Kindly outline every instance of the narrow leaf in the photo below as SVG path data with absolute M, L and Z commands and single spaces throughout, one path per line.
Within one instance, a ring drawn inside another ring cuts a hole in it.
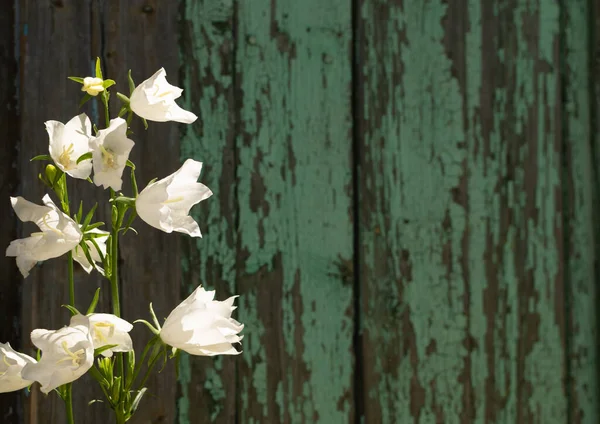
M 73 81 L 79 83 L 83 84 L 84 80 L 84 78 L 78 77 L 69 76 L 68 79 Z
M 92 152 L 87 152 L 79 157 L 76 162 L 78 164 L 83 161 L 92 159 Z
M 146 393 L 147 389 L 146 387 L 142 387 L 138 392 L 133 401 L 131 405 L 130 413 L 133 415 L 133 414 L 137 409 L 141 400 L 145 393 Z
M 75 218 L 76 218 L 76 222 L 79 223 L 81 222 L 83 211 L 83 201 L 80 201 L 80 203 L 78 211 Z
M 108 234 L 92 233 L 88 232 L 92 230 L 105 225 L 105 223 L 103 222 L 96 222 L 85 227 L 86 234 L 86 238 L 108 237 Z
M 103 81 L 103 87 L 106 89 L 116 84 L 117 83 L 113 80 L 111 79 L 107 79 Z
M 73 315 L 77 315 L 81 313 L 74 307 L 70 305 L 63 304 L 61 306 L 69 310 L 72 314 Z
M 52 160 L 50 156 L 45 154 L 43 155 L 38 155 L 34 157 L 31 159 L 29 160 L 31 161 L 48 160 L 48 161 Z
M 111 345 L 107 345 L 94 349 L 94 356 L 98 356 L 99 355 L 103 352 L 107 350 L 111 349 L 118 346 L 118 344 L 113 344 Z
M 132 80 L 131 71 L 130 69 L 128 72 L 128 81 L 130 92 L 130 96 L 133 92 L 135 88 L 135 84 L 133 78 Z
M 119 92 L 116 93 L 116 94 L 119 99 L 126 106 L 130 104 L 130 100 L 129 97 L 128 97 L 123 94 Z
M 135 170 L 136 168 L 134 164 L 134 163 L 129 160 L 126 161 L 126 166 L 130 167 L 131 168 L 133 169 L 131 170 Z
M 86 315 L 88 315 L 94 313 L 94 312 L 99 300 L 100 288 L 96 288 L 98 289 L 96 290 L 94 296 L 86 313 Z
M 95 76 L 98 78 L 103 78 L 100 59 L 101 58 L 97 57 L 95 69 Z
M 82 98 L 79 104 L 79 108 L 81 108 L 86 102 L 90 100 L 93 96 L 90 95 L 86 93 Z
M 85 230 L 89 224 L 98 206 L 98 203 L 96 203 L 88 213 L 85 218 L 84 222 L 83 222 L 82 226 L 84 229 Z

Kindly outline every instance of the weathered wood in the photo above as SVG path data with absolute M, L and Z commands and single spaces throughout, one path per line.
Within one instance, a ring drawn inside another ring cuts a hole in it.
M 359 38 L 361 65 L 360 98 L 364 99 L 361 127 L 361 239 L 360 264 L 364 324 L 365 422 L 523 422 L 531 423 L 566 422 L 568 409 L 565 383 L 565 320 L 561 164 L 562 143 L 558 5 L 548 2 L 469 0 L 448 3 L 434 0 L 424 2 L 360 1 Z
M 136 83 L 140 83 L 162 67 L 166 70 L 169 82 L 178 86 L 178 2 L 150 2 L 143 0 L 109 0 L 104 3 L 102 23 L 104 34 L 103 56 L 107 65 L 108 76 L 119 82 L 117 90 L 127 93 L 127 71 L 132 68 L 132 75 Z M 180 301 L 181 264 L 179 251 L 180 237 L 179 233 L 167 234 L 147 225 L 138 219 L 133 226 L 141 232 L 137 236 L 131 233 L 123 237 L 120 253 L 122 264 L 120 272 L 122 310 L 124 318 L 132 321 L 141 317 L 149 318 L 149 305 L 151 301 L 159 319 L 165 318 Z M 149 122 L 149 129 L 145 131 L 139 120 L 135 119 L 132 126 L 134 133 L 131 137 L 136 144 L 129 158 L 137 165 L 136 175 L 140 190 L 153 178 L 162 178 L 176 171 L 180 167 L 179 153 L 181 124 Z M 153 374 L 148 381 L 149 392 L 131 423 L 174 423 L 176 412 L 176 384 L 174 364 L 171 360 L 160 374 Z M 133 330 L 132 335 L 136 348 L 141 352 L 151 335 L 143 326 Z M 116 101 L 112 112 L 115 117 L 118 110 Z
M 184 127 L 185 134 L 181 146 L 181 160 L 193 158 L 204 162 L 201 181 L 214 191 L 213 197 L 202 203 L 193 212 L 202 229 L 203 239 L 184 238 L 182 255 L 183 277 L 182 294 L 186 295 L 201 284 L 208 289 L 217 289 L 217 299 L 222 300 L 235 293 L 236 269 L 236 215 L 237 209 L 235 193 L 235 130 L 234 73 L 233 3 L 219 0 L 191 0 L 186 2 L 182 14 L 180 47 L 182 58 L 185 108 L 199 114 L 199 119 L 194 125 Z M 228 424 L 236 421 L 236 367 L 239 357 L 200 358 L 183 355 L 180 364 L 180 396 L 177 401 L 179 424 L 188 424 L 208 422 Z
M 566 348 L 568 357 L 568 398 L 569 424 L 600 422 L 598 368 L 598 328 L 597 317 L 598 311 L 597 278 L 595 270 L 596 247 L 595 242 L 594 220 L 598 213 L 594 211 L 594 168 L 598 166 L 593 154 L 592 112 L 590 95 L 593 91 L 590 72 L 596 46 L 590 45 L 591 8 L 589 2 L 580 0 L 563 2 L 562 62 L 564 66 L 563 77 L 565 138 L 563 143 L 565 170 L 563 179 L 564 187 L 564 205 L 563 220 L 565 227 L 565 265 L 567 328 Z
M 9 197 L 15 194 L 18 182 L 17 163 L 17 152 L 19 140 L 18 127 L 18 109 L 16 82 L 18 77 L 15 53 L 15 38 L 14 34 L 15 16 L 12 3 L 5 2 L 0 5 L 0 106 L 0 126 L 3 140 L 0 144 L 0 218 L 0 277 L 0 303 L 3 314 L 3 318 L 0 324 L 0 342 L 4 343 L 9 342 L 13 348 L 17 349 L 21 348 L 21 329 L 20 325 L 21 291 L 18 274 L 14 258 L 8 258 L 4 256 L 4 252 L 9 243 L 17 237 L 17 224 L 11 206 Z M 23 416 L 19 392 L 0 395 L 0 415 L 5 424 L 19 424 Z
M 239 101 L 239 133 L 237 141 L 237 199 L 239 207 L 239 257 L 238 291 L 240 295 L 240 318 L 247 328 L 238 369 L 239 421 L 248 423 L 351 422 L 353 418 L 353 278 L 344 265 L 352 262 L 353 219 L 352 215 L 351 116 L 351 10 L 347 1 L 322 1 L 259 0 L 237 3 L 236 87 Z
M 71 75 L 91 74 L 93 61 L 98 52 L 92 51 L 92 41 L 96 38 L 89 20 L 91 9 L 90 2 L 44 2 L 19 0 L 19 25 L 21 70 L 19 105 L 21 118 L 19 167 L 21 184 L 16 195 L 21 195 L 31 201 L 39 204 L 47 190 L 37 178 L 38 173 L 43 171 L 43 162 L 30 163 L 29 159 L 35 155 L 48 153 L 48 136 L 44 128 L 44 122 L 51 119 L 65 122 L 81 112 L 78 106 L 81 95 L 80 86 L 66 78 Z M 22 323 L 24 345 L 29 354 L 35 355 L 28 335 L 33 328 L 57 329 L 68 324 L 70 313 L 60 305 L 68 303 L 67 263 L 65 257 L 47 261 L 22 282 L 23 292 Z M 45 397 L 39 390 L 39 385 L 35 384 L 30 396 L 26 397 L 25 421 L 29 423 L 64 422 L 64 404 L 55 393 Z M 86 423 L 109 423 L 109 411 L 100 403 L 90 407 L 87 402 L 102 395 L 88 375 L 74 384 L 73 392 L 76 417 L 90 416 Z M 106 194 L 101 190 L 83 181 L 69 180 L 69 194 L 73 207 L 77 208 L 81 199 L 87 212 L 97 201 L 106 202 Z M 76 305 L 81 309 L 86 308 L 98 286 L 106 287 L 97 273 L 88 276 L 76 263 L 75 270 Z M 34 227 L 27 223 L 18 236 L 27 236 Z M 106 210 L 99 209 L 97 219 L 106 221 Z M 98 310 L 107 310 L 108 304 L 104 295 Z M 83 109 L 94 119 L 91 105 Z

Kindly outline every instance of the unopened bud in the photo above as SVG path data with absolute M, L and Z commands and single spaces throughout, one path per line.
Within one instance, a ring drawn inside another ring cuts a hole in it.
M 83 80 L 83 85 L 81 91 L 85 91 L 88 94 L 92 96 L 97 96 L 100 92 L 104 91 L 103 80 L 102 78 L 90 77 L 85 77 Z

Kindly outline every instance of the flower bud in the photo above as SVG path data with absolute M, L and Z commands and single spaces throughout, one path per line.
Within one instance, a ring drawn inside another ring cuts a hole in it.
M 85 91 L 88 94 L 92 96 L 97 96 L 100 92 L 104 91 L 103 80 L 102 78 L 90 77 L 85 77 L 83 80 L 83 85 L 81 91 Z
M 52 185 L 56 181 L 57 169 L 54 165 L 50 164 L 48 164 L 45 170 L 45 174 L 49 184 Z

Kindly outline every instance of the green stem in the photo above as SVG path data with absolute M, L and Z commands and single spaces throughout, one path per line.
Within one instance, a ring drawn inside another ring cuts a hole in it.
M 74 264 L 72 251 L 69 251 L 67 256 L 68 260 L 68 269 L 69 291 L 69 304 L 73 307 L 75 307 L 75 299 L 74 276 Z
M 66 410 L 66 414 L 67 424 L 74 424 L 73 408 L 72 403 L 72 383 L 70 383 L 66 385 L 65 390 L 65 398 L 64 398 Z
M 113 309 L 113 314 L 120 318 L 120 303 L 119 294 L 118 271 L 118 225 L 117 228 L 113 228 L 111 234 L 111 276 L 110 280 L 111 286 L 112 303 Z
M 108 128 L 110 124 L 110 118 L 108 101 L 106 93 L 106 90 L 102 93 L 103 99 L 102 103 L 104 104 L 105 114 L 106 127 Z

